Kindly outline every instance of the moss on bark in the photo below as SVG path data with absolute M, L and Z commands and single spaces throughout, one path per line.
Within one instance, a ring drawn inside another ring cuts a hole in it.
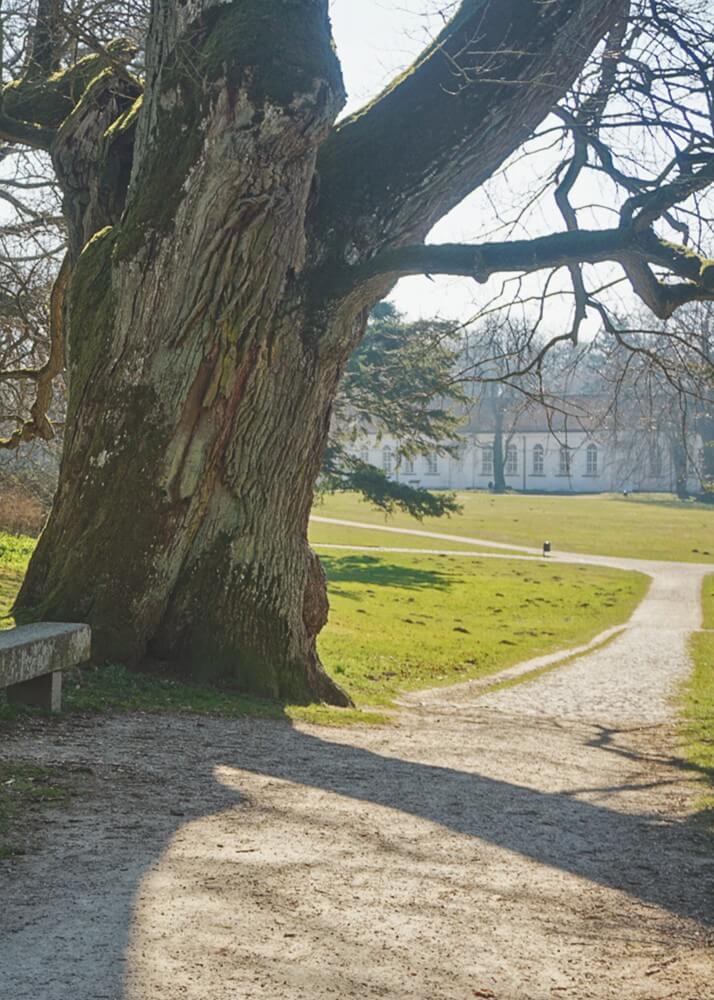
M 20 78 L 5 85 L 0 92 L 2 111 L 10 117 L 50 129 L 59 129 L 73 113 L 81 100 L 88 86 L 107 66 L 107 57 L 102 54 L 92 54 L 82 58 L 70 66 L 59 70 L 45 79 L 34 76 Z M 123 64 L 129 61 L 137 51 L 136 43 L 126 39 L 118 39 L 106 47 L 110 58 Z

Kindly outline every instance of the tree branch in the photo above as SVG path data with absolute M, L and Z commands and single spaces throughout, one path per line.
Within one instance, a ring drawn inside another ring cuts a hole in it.
M 118 39 L 108 45 L 105 52 L 86 56 L 70 67 L 45 78 L 26 76 L 5 85 L 0 91 L 0 140 L 13 144 L 25 145 L 35 149 L 50 150 L 59 129 L 73 111 L 88 86 L 104 68 L 128 64 L 137 52 L 136 43 L 126 39 Z
M 48 415 L 53 396 L 53 383 L 64 367 L 64 314 L 66 293 L 71 274 L 70 258 L 66 255 L 53 288 L 50 301 L 50 351 L 47 361 L 38 369 L 5 373 L 5 377 L 20 376 L 35 382 L 35 398 L 30 410 L 30 419 L 19 426 L 10 436 L 0 439 L 0 450 L 15 450 L 23 443 L 38 439 L 51 440 L 54 436 L 54 430 Z
M 407 246 L 383 252 L 364 264 L 343 269 L 333 285 L 342 296 L 370 282 L 388 277 L 391 281 L 408 275 L 443 274 L 469 277 L 483 284 L 495 273 L 528 273 L 544 269 L 607 262 L 620 263 L 625 270 L 634 290 L 659 317 L 666 318 L 685 302 L 714 299 L 714 263 L 689 249 L 663 240 L 651 230 L 644 234 L 631 227 L 603 230 L 572 230 L 534 239 L 477 245 L 452 244 Z M 661 266 L 687 283 L 673 285 L 658 281 L 651 269 L 650 264 Z
M 530 272 L 553 267 L 569 266 L 574 263 L 594 263 L 618 259 L 623 254 L 633 250 L 636 237 L 631 230 L 609 229 L 600 231 L 584 230 L 558 233 L 530 240 L 518 240 L 477 245 L 451 244 L 433 244 L 406 246 L 383 252 L 364 264 L 343 271 L 345 283 L 355 287 L 374 278 L 387 275 L 394 279 L 410 275 L 427 274 L 444 274 L 469 277 L 484 284 L 493 274 L 507 272 Z
M 490 176 L 518 148 L 573 83 L 589 55 L 622 9 L 622 0 L 553 0 L 547 4 L 534 0 L 463 0 L 457 13 L 417 62 L 370 106 L 338 126 L 317 159 L 321 193 L 314 212 L 314 225 L 321 239 L 334 242 L 333 249 L 342 260 L 355 259 L 379 249 L 423 239 L 435 222 Z

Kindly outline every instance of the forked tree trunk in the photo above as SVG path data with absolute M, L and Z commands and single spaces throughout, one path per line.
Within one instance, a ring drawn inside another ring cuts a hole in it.
M 305 251 L 305 218 L 318 147 L 337 112 L 343 93 L 321 4 L 307 2 L 285 15 L 284 31 L 293 33 L 288 70 L 277 83 L 252 70 L 247 88 L 231 77 L 231 46 L 250 25 L 237 4 L 186 25 L 174 10 L 170 26 L 155 21 L 148 61 L 154 69 L 137 138 L 133 178 L 122 222 L 97 232 L 78 257 L 69 297 L 71 377 L 68 427 L 57 498 L 17 604 L 37 617 L 91 621 L 97 657 L 136 662 L 148 655 L 181 663 L 203 677 L 229 676 L 254 693 L 281 698 L 348 700 L 320 669 L 314 641 L 327 616 L 324 575 L 306 540 L 313 485 L 320 468 L 333 398 L 346 350 L 325 356 L 326 317 L 317 315 L 301 282 Z M 277 45 L 268 23 L 255 16 L 255 45 Z M 192 44 L 184 53 L 179 41 L 163 52 L 182 31 Z
M 417 65 L 364 114 L 332 128 L 344 97 L 328 21 L 328 0 L 153 0 L 144 90 L 120 67 L 131 58 L 131 44 L 119 42 L 47 81 L 41 130 L 21 122 L 40 85 L 33 77 L 6 91 L 4 111 L 18 118 L 19 134 L 51 150 L 64 195 L 73 270 L 67 304 L 70 356 L 70 402 L 57 499 L 17 603 L 25 616 L 89 621 L 97 658 L 138 661 L 150 655 L 184 666 L 196 676 L 230 678 L 254 693 L 292 699 L 348 700 L 320 667 L 314 641 L 328 614 L 324 576 L 306 541 L 314 481 L 320 468 L 332 403 L 341 372 L 363 329 L 367 311 L 395 282 L 392 271 L 359 282 L 353 276 L 380 251 L 422 241 L 434 223 L 504 162 L 573 82 L 585 59 L 621 8 L 621 0 L 539 3 L 534 0 L 467 0 Z M 503 53 L 485 61 L 483 80 L 470 66 L 480 53 Z M 463 81 L 454 75 L 459 58 L 467 61 Z

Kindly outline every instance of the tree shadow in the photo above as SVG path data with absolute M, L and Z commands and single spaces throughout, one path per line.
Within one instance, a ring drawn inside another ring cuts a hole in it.
M 686 884 L 680 864 L 692 842 L 683 848 L 685 823 L 665 823 L 659 815 L 623 813 L 599 804 L 573 797 L 573 792 L 550 793 L 472 773 L 377 754 L 372 751 L 335 742 L 291 728 L 283 736 L 285 754 L 270 763 L 261 760 L 245 745 L 223 759 L 223 766 L 317 788 L 430 821 L 456 833 L 486 841 L 537 862 L 626 893 L 675 914 L 714 925 L 713 885 Z M 653 875 L 640 882 L 632 879 L 632 855 L 646 856 Z M 513 815 L 528 816 L 527 823 L 512 823 Z M 594 791 L 613 792 L 612 786 Z
M 627 502 L 631 504 L 637 504 L 643 507 L 653 507 L 680 512 L 683 510 L 693 510 L 699 513 L 714 513 L 714 505 L 707 503 L 703 503 L 695 497 L 685 500 L 681 500 L 673 496 L 671 499 L 663 499 L 641 498 L 635 493 L 629 497 Z M 618 495 L 611 498 L 620 502 L 624 499 Z
M 344 820 L 332 804 L 343 798 L 402 814 L 407 843 L 394 846 L 406 859 L 416 850 L 427 856 L 433 848 L 433 829 L 410 822 L 410 816 L 446 831 L 489 844 L 562 873 L 569 874 L 706 927 L 714 926 L 713 882 L 696 856 L 704 857 L 704 838 L 684 822 L 666 822 L 657 814 L 623 812 L 597 801 L 581 799 L 578 791 L 548 792 L 479 774 L 393 756 L 307 732 L 280 721 L 174 719 L 160 724 L 144 716 L 134 720 L 102 720 L 66 750 L 67 736 L 60 737 L 54 750 L 76 755 L 78 744 L 104 761 L 115 776 L 101 809 L 88 804 L 83 819 L 54 838 L 37 865 L 29 862 L 29 870 L 41 878 L 3 913 L 12 931 L 3 943 L 4 985 L 15 1000 L 95 1000 L 99 997 L 130 1000 L 151 995 L 136 985 L 136 969 L 127 976 L 126 964 L 136 952 L 136 935 L 145 933 L 145 913 L 138 931 L 131 931 L 137 910 L 146 906 L 147 876 L 161 872 L 161 859 L 188 824 L 214 816 L 239 839 L 243 824 L 241 805 L 260 809 L 261 788 L 285 782 L 339 797 L 324 799 L 322 810 L 299 815 L 298 822 L 329 831 L 331 824 L 349 839 L 354 819 Z M 652 785 L 644 781 L 586 790 L 600 800 L 629 788 L 643 789 Z M 204 879 L 222 881 L 221 863 L 208 855 Z M 122 798 L 133 796 L 135 810 L 118 814 L 114 803 L 122 786 Z M 70 949 L 72 962 L 63 964 L 61 977 L 54 970 L 57 955 Z M 181 906 L 174 897 L 158 902 L 150 912 Z M 79 851 L 82 864 L 67 867 L 62 855 Z M 286 851 L 290 850 L 289 814 L 277 816 L 286 831 Z M 37 968 L 43 969 L 44 985 L 38 994 Z M 267 786 L 255 785 L 255 775 L 269 780 Z M 82 879 L 78 906 L 77 870 Z
M 709 790 L 714 789 L 714 767 L 699 763 L 680 756 L 664 753 L 643 753 L 635 747 L 624 747 L 618 741 L 619 737 L 627 734 L 629 730 L 598 726 L 596 733 L 589 741 L 587 745 L 636 762 L 664 765 L 686 774 L 695 775 L 707 785 Z M 695 815 L 701 821 L 714 827 L 714 811 L 710 806 L 699 810 Z M 709 729 L 714 731 L 714 717 L 706 720 L 709 724 Z M 642 727 L 637 727 L 633 732 L 639 734 L 643 732 Z
M 370 586 L 396 587 L 403 589 L 429 589 L 446 590 L 453 586 L 454 580 L 450 572 L 431 569 L 421 569 L 416 565 L 404 566 L 368 555 L 360 556 L 327 556 L 323 554 L 320 558 L 330 584 L 343 583 L 355 583 Z

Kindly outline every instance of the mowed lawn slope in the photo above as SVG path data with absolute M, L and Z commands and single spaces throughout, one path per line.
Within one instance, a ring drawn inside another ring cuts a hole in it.
M 690 765 L 700 774 L 706 789 L 701 805 L 702 816 L 714 834 L 714 574 L 705 579 L 703 589 L 703 630 L 694 634 L 691 639 L 690 646 L 694 669 L 684 688 L 682 703 L 683 713 L 682 731 L 685 755 Z
M 386 547 L 425 550 L 489 552 L 518 555 L 520 551 L 491 547 L 487 542 L 481 545 L 472 545 L 456 539 L 436 539 L 398 532 L 390 521 L 380 523 L 389 528 L 394 527 L 395 531 L 384 531 L 377 528 L 356 528 L 343 525 L 310 521 L 309 538 L 312 545 L 349 545 L 381 548 Z M 421 530 L 423 526 L 419 521 L 412 525 L 399 526 L 411 529 Z M 423 530 L 439 531 L 439 528 L 433 526 Z M 318 507 L 315 513 L 322 513 Z
M 639 574 L 605 569 L 525 561 L 385 553 L 323 553 L 321 557 L 329 580 L 330 620 L 319 640 L 319 651 L 326 668 L 361 704 L 388 704 L 399 691 L 412 690 L 490 675 L 519 661 L 585 642 L 607 628 L 626 621 L 646 592 L 649 578 Z
M 640 574 L 591 567 L 563 566 L 541 562 L 413 554 L 322 553 L 322 559 L 328 576 L 331 616 L 318 644 L 327 670 L 363 705 L 388 705 L 398 692 L 489 675 L 526 658 L 585 642 L 606 628 L 625 621 L 647 591 L 648 578 Z M 0 535 L 0 577 L 4 582 L 0 597 L 0 612 L 7 614 L 34 542 Z M 106 674 L 107 691 L 92 693 L 98 705 L 123 704 L 115 675 Z
M 0 531 L 0 628 L 11 627 L 14 623 L 8 616 L 21 582 L 28 562 L 35 545 L 34 539 L 26 536 L 14 536 Z
M 660 560 L 714 563 L 714 506 L 678 500 L 668 495 L 633 495 L 627 498 L 617 495 L 593 497 L 567 497 L 508 494 L 495 496 L 485 492 L 465 492 L 457 495 L 464 512 L 450 517 L 425 519 L 421 522 L 402 513 L 387 518 L 351 493 L 331 496 L 316 505 L 314 513 L 321 516 L 459 535 L 513 544 L 539 547 L 544 540 L 550 540 L 555 550 Z M 313 543 L 335 540 L 329 526 L 312 523 L 310 536 Z M 395 535 L 384 533 L 383 546 L 402 546 L 403 542 Z M 425 547 L 440 547 L 441 543 L 424 539 Z

